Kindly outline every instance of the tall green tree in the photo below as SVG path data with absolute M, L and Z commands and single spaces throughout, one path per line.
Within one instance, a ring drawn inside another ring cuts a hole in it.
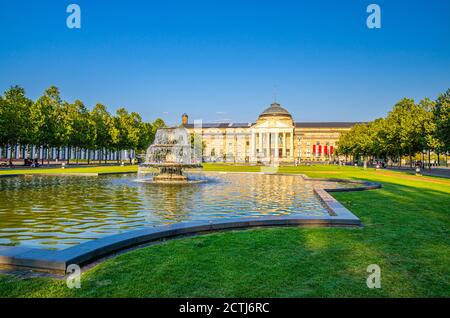
M 114 134 L 113 138 L 117 138 L 117 133 L 115 132 L 114 123 L 113 119 L 103 104 L 98 103 L 91 112 L 90 117 L 95 127 L 95 148 L 101 151 L 102 158 L 106 161 L 107 151 L 113 147 L 113 141 L 112 134 Z
M 421 139 L 422 149 L 421 151 L 423 159 L 425 150 L 428 154 L 428 160 L 430 164 L 430 158 L 432 150 L 439 155 L 439 154 L 443 147 L 442 143 L 439 139 L 437 133 L 437 124 L 435 114 L 436 106 L 436 102 L 429 100 L 431 99 L 426 98 L 419 103 L 419 107 L 423 108 L 424 114 L 422 120 L 422 132 Z M 422 164 L 426 160 L 422 159 Z
M 397 146 L 397 151 L 399 155 L 400 163 L 402 155 L 408 155 L 410 159 L 410 165 L 412 165 L 412 155 L 421 150 L 423 143 L 423 122 L 427 117 L 426 111 L 411 99 L 405 98 L 398 102 L 394 107 L 392 111 L 388 114 L 387 119 L 388 126 L 389 131 L 388 135 L 391 142 Z
M 76 159 L 78 160 L 82 149 L 88 150 L 88 161 L 89 159 L 89 151 L 94 148 L 95 132 L 95 124 L 91 118 L 91 114 L 85 106 L 80 100 L 76 100 L 73 104 L 65 103 L 66 116 L 65 118 L 64 125 L 67 131 L 67 146 L 76 148 Z M 68 157 L 70 159 L 70 153 Z
M 25 90 L 18 86 L 13 86 L 9 89 L 8 89 L 0 99 L 0 144 L 4 147 L 15 149 L 12 147 L 20 143 L 23 146 L 30 142 L 32 135 L 30 116 L 30 113 L 33 102 L 25 96 Z
M 434 116 L 436 124 L 436 136 L 446 154 L 450 151 L 450 88 L 447 91 L 439 96 L 436 102 L 436 106 L 434 109 Z
M 136 150 L 140 144 L 140 140 L 139 140 L 141 132 L 142 120 L 139 114 L 135 113 L 136 112 L 128 113 L 125 108 L 121 108 L 117 110 L 115 118 L 116 127 L 119 133 L 119 142 L 117 146 L 117 150 L 132 150 L 130 149 Z
M 43 147 L 43 151 L 46 152 L 48 158 L 50 147 L 59 147 L 64 145 L 66 141 L 66 129 L 62 123 L 64 122 L 64 112 L 63 103 L 58 88 L 53 86 L 44 91 L 43 95 L 36 102 L 32 108 L 30 116 L 32 122 L 33 134 L 33 144 Z M 43 164 L 43 156 L 41 159 Z
M 147 122 L 142 122 L 140 128 L 139 136 L 139 140 L 137 148 L 137 151 L 144 151 L 147 149 L 154 139 L 154 136 L 152 139 L 153 131 L 153 127 L 151 123 Z

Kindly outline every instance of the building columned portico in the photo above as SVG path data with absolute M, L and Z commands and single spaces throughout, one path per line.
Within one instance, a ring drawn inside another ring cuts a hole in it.
M 278 103 L 273 103 L 261 113 L 255 123 L 220 123 L 216 124 L 202 123 L 202 127 L 195 127 L 195 133 L 201 132 L 204 145 L 203 155 L 204 161 L 209 161 L 265 163 L 294 163 L 302 160 L 311 161 L 329 161 L 337 159 L 335 152 L 340 133 L 348 130 L 356 123 L 350 122 L 294 122 L 290 113 Z M 194 134 L 194 125 L 188 123 L 188 114 L 183 114 L 182 123 L 190 132 Z
M 250 160 L 252 162 L 263 161 L 261 162 L 294 161 L 294 139 L 293 139 L 295 128 L 292 118 L 289 112 L 276 103 L 274 103 L 262 113 L 260 115 L 256 123 L 250 127 L 251 138 L 250 149 L 251 149 Z

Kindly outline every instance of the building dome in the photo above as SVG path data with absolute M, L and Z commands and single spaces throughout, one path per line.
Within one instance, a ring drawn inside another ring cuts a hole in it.
M 264 117 L 268 117 L 278 116 L 287 117 L 285 116 L 292 118 L 291 114 L 284 108 L 279 104 L 275 102 L 273 103 L 259 115 L 259 118 Z

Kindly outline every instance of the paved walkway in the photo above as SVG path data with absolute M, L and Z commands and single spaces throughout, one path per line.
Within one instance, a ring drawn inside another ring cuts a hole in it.
M 445 167 L 441 167 L 437 168 L 438 167 L 434 167 L 430 169 L 425 168 L 421 170 L 422 175 L 431 176 L 435 176 L 439 177 L 450 178 L 450 166 L 449 168 Z M 415 169 L 412 169 L 408 167 L 402 168 L 392 167 L 387 167 L 388 170 L 401 171 L 415 173 Z

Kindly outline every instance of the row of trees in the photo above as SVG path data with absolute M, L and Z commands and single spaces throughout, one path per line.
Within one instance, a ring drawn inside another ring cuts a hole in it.
M 101 157 L 105 159 L 109 151 L 129 150 L 142 151 L 152 142 L 157 129 L 166 125 L 162 119 L 157 119 L 152 123 L 144 122 L 139 114 L 135 112 L 130 113 L 124 108 L 119 108 L 114 115 L 111 115 L 103 104 L 99 103 L 90 111 L 79 99 L 72 103 L 62 100 L 58 88 L 53 86 L 45 90 L 44 94 L 35 101 L 26 97 L 24 89 L 18 86 L 13 86 L 0 97 L 0 147 L 14 149 L 17 144 L 27 148 L 31 145 L 42 146 L 49 159 L 49 149 L 54 148 L 68 147 L 77 151 L 86 150 L 89 158 L 92 151 L 97 150 L 101 151 Z
M 429 159 L 432 152 L 437 155 L 439 161 L 440 154 L 448 155 L 450 148 L 450 88 L 445 93 L 441 94 L 436 101 L 425 99 L 416 104 L 413 99 L 405 98 L 397 103 L 385 118 L 380 118 L 368 123 L 355 125 L 351 130 L 341 135 L 338 145 L 339 154 L 352 156 L 356 158 L 361 158 L 365 161 L 372 158 L 396 161 L 401 165 L 402 157 L 408 157 L 411 166 L 414 156 L 421 156 L 424 163 L 423 156 L 427 153 Z

